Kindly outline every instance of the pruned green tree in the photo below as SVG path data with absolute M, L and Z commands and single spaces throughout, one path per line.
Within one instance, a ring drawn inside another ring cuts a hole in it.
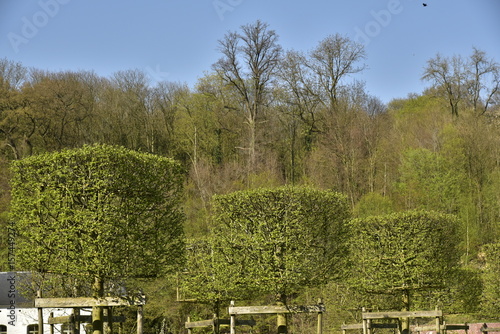
M 157 277 L 172 271 L 182 263 L 184 254 L 183 227 L 184 216 L 180 207 L 184 175 L 182 168 L 173 160 L 149 154 L 140 153 L 119 147 L 103 145 L 93 145 L 76 149 L 37 155 L 14 162 L 12 166 L 12 190 L 11 217 L 14 221 L 18 237 L 16 241 L 16 266 L 21 270 L 59 274 L 62 278 L 70 276 L 94 281 L 94 296 L 102 296 L 103 283 L 110 280 L 143 277 Z
M 233 290 L 236 298 L 240 292 L 249 291 L 262 294 L 274 294 L 278 303 L 287 303 L 287 298 L 305 287 L 318 285 L 340 275 L 345 257 L 345 220 L 349 214 L 348 204 L 344 195 L 330 191 L 324 191 L 303 187 L 282 187 L 273 189 L 263 189 L 237 192 L 225 195 L 215 196 L 213 200 L 213 230 L 216 246 L 213 250 L 216 259 L 223 262 L 231 273 L 230 279 L 227 283 Z M 278 330 L 286 333 L 286 321 L 278 319 Z
M 204 315 L 206 319 L 211 318 L 213 315 L 219 319 L 221 308 L 228 305 L 230 301 L 237 298 L 242 300 L 249 295 L 245 296 L 245 292 L 240 290 L 235 290 L 236 284 L 231 284 L 232 279 L 239 274 L 236 267 L 228 266 L 224 259 L 218 257 L 214 250 L 217 246 L 213 236 L 209 235 L 204 237 L 199 237 L 195 239 L 188 239 L 186 245 L 186 263 L 184 271 L 178 273 L 178 301 L 185 302 L 193 302 L 206 305 L 207 314 Z M 219 333 L 219 328 L 216 326 L 213 333 Z
M 457 223 L 453 216 L 430 211 L 408 211 L 385 215 L 354 219 L 350 221 L 350 250 L 351 272 L 349 279 L 350 283 L 359 290 L 368 294 L 388 294 L 401 297 L 401 309 L 406 310 L 411 310 L 411 297 L 423 291 L 439 291 L 449 286 L 459 261 Z

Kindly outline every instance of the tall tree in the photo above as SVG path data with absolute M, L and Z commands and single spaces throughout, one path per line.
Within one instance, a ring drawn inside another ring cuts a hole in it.
M 500 88 L 500 65 L 494 60 L 487 57 L 485 52 L 478 49 L 474 48 L 473 53 L 468 59 L 464 59 L 462 56 L 444 57 L 438 54 L 433 58 L 428 60 L 422 78 L 423 80 L 432 82 L 434 86 L 442 95 L 446 97 L 451 109 L 451 114 L 455 117 L 459 115 L 460 105 L 468 106 L 477 114 L 481 115 L 485 113 L 490 105 L 495 102 L 495 96 Z
M 315 82 L 319 90 L 317 92 L 323 102 L 331 111 L 335 111 L 341 94 L 341 90 L 345 79 L 349 76 L 360 72 L 365 68 L 365 64 L 357 64 L 366 57 L 364 46 L 349 39 L 339 34 L 328 36 L 328 37 L 321 41 L 316 48 L 311 51 L 305 65 L 311 70 L 315 78 Z
M 448 101 L 451 110 L 451 114 L 456 117 L 459 115 L 459 105 L 465 94 L 464 90 L 465 86 L 465 62 L 461 56 L 454 56 L 451 60 L 447 58 L 444 58 L 438 53 L 435 58 L 428 60 L 422 80 L 431 81 L 441 90 L 442 90 Z
M 473 47 L 473 53 L 470 57 L 467 72 L 467 88 L 470 102 L 476 114 L 483 114 L 487 112 L 490 105 L 495 102 L 494 98 L 500 89 L 500 65 L 494 59 L 488 59 L 485 52 Z
M 241 103 L 241 108 L 245 115 L 245 121 L 249 131 L 248 147 L 244 148 L 248 150 L 249 162 L 249 171 L 253 171 L 256 161 L 257 125 L 262 119 L 264 109 L 269 102 L 269 94 L 281 54 L 281 47 L 278 43 L 278 37 L 274 30 L 270 30 L 266 24 L 258 20 L 254 23 L 242 26 L 241 33 L 229 32 L 219 43 L 219 50 L 224 56 L 213 65 L 214 70 L 223 79 L 225 83 L 233 88 Z
M 43 71 L 31 70 L 31 81 L 22 88 L 27 104 L 23 111 L 23 116 L 30 126 L 25 131 L 25 136 L 29 138 L 35 152 L 39 151 L 60 149 L 79 146 L 92 140 L 92 134 L 89 123 L 93 123 L 94 111 L 97 99 L 96 90 L 96 83 L 99 79 L 93 72 L 58 72 L 54 73 Z

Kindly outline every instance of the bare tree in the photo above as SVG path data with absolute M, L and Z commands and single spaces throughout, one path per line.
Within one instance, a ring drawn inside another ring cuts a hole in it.
M 469 99 L 475 113 L 483 114 L 487 111 L 490 104 L 494 103 L 494 96 L 500 89 L 500 65 L 492 59 L 488 59 L 485 52 L 477 49 L 478 48 L 473 48 L 473 53 L 470 58 L 467 71 L 467 86 Z M 483 91 L 484 91 L 484 95 L 482 96 Z
M 313 49 L 308 60 L 307 59 L 306 65 L 314 75 L 319 89 L 318 94 L 332 112 L 336 109 L 343 80 L 350 75 L 358 73 L 365 69 L 365 64 L 357 64 L 366 57 L 364 47 L 362 44 L 354 42 L 348 38 L 337 34 L 328 36 L 328 37 L 321 41 L 317 47 Z
M 495 95 L 500 90 L 500 65 L 493 60 L 487 58 L 485 52 L 479 50 L 474 47 L 474 51 L 468 60 L 464 59 L 460 56 L 454 56 L 451 58 L 442 57 L 439 53 L 435 57 L 427 61 L 427 66 L 422 77 L 423 80 L 432 82 L 435 88 L 439 91 L 443 92 L 449 103 L 452 115 L 459 116 L 459 106 L 462 104 L 468 104 L 476 114 L 483 114 L 487 111 L 489 106 L 494 103 Z
M 21 63 L 7 60 L 8 59 L 4 58 L 0 60 L 0 85 L 8 84 L 10 89 L 19 89 L 27 77 L 27 68 L 23 67 Z
M 219 50 L 224 56 L 214 64 L 213 68 L 226 84 L 232 87 L 239 97 L 249 131 L 249 138 L 247 150 L 249 151 L 249 170 L 253 169 L 255 165 L 256 128 L 258 121 L 269 98 L 269 92 L 281 54 L 281 47 L 278 43 L 278 37 L 274 30 L 269 30 L 268 25 L 260 21 L 242 26 L 241 33 L 233 32 L 228 33 L 219 43 Z
M 464 96 L 465 80 L 466 82 L 465 73 L 466 63 L 461 56 L 454 56 L 452 59 L 444 58 L 438 53 L 436 57 L 427 61 L 427 66 L 421 79 L 428 81 L 433 81 L 436 87 L 444 91 L 446 97 L 450 105 L 452 115 L 458 117 L 459 109 L 459 104 Z

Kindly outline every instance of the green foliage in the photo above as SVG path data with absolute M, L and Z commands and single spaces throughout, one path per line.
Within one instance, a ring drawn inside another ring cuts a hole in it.
M 138 276 L 157 276 L 172 270 L 182 263 L 184 245 L 182 240 L 184 215 L 179 208 L 183 184 L 183 171 L 177 163 L 169 159 L 128 150 L 124 148 L 102 145 L 95 145 L 34 156 L 12 163 L 12 193 L 11 216 L 15 223 L 18 235 L 16 242 L 17 269 L 73 275 L 88 275 L 101 278 L 124 278 Z
M 480 272 L 474 268 L 464 267 L 457 270 L 452 280 L 452 287 L 449 294 L 447 296 L 449 300 L 449 305 L 447 308 L 449 312 L 465 314 L 466 313 L 473 314 L 477 312 L 481 304 L 481 300 L 477 297 L 482 294 L 483 288 L 483 282 L 480 276 Z
M 446 160 L 441 154 L 422 148 L 417 149 L 410 149 L 405 152 L 401 167 L 401 176 L 399 186 L 400 192 L 405 196 L 407 205 L 411 208 L 422 208 L 450 213 L 457 213 L 459 209 L 460 201 L 464 188 L 464 175 L 463 170 L 457 170 L 455 165 L 450 165 L 450 160 Z
M 356 217 L 364 217 L 378 215 L 388 214 L 394 211 L 392 202 L 390 198 L 382 196 L 383 195 L 376 193 L 372 192 L 365 195 L 359 200 L 354 209 L 354 213 Z
M 500 308 L 500 243 L 494 243 L 483 246 L 482 253 L 484 257 L 485 263 L 482 276 L 483 276 L 484 287 L 482 296 L 481 311 L 484 315 L 497 318 Z
M 350 258 L 352 262 L 352 271 L 349 280 L 353 286 L 365 292 L 383 294 L 399 294 L 404 291 L 433 290 L 438 290 L 448 286 L 450 277 L 458 265 L 459 254 L 456 250 L 458 239 L 456 231 L 457 223 L 452 216 L 432 212 L 420 211 L 410 211 L 386 215 L 355 219 L 350 222 Z
M 213 230 L 215 241 L 214 253 L 217 260 L 223 262 L 230 272 L 231 283 L 235 288 L 234 292 L 239 293 L 237 289 L 248 289 L 264 293 L 271 293 L 281 298 L 304 287 L 322 283 L 335 276 L 339 276 L 342 271 L 345 257 L 345 226 L 344 221 L 348 216 L 348 205 L 344 196 L 331 191 L 323 191 L 306 188 L 283 187 L 279 188 L 236 192 L 231 194 L 213 197 Z
M 215 309 L 214 311 L 218 313 L 218 306 L 222 301 L 227 303 L 236 297 L 237 292 L 232 290 L 230 282 L 237 273 L 223 261 L 217 258 L 214 249 L 215 245 L 214 240 L 210 237 L 200 237 L 200 238 L 188 240 L 186 250 L 187 256 L 186 271 L 179 274 L 179 294 L 181 300 L 195 300 L 200 303 L 204 303 L 212 305 Z M 244 293 L 240 292 L 239 299 L 245 298 Z

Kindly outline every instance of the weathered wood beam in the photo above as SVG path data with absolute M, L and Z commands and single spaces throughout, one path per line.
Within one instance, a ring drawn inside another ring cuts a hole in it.
M 326 309 L 324 305 L 311 305 L 309 306 L 242 306 L 238 307 L 230 306 L 227 312 L 231 315 L 256 314 L 273 314 L 296 313 L 315 313 L 326 312 Z
M 436 331 L 436 326 L 434 325 L 428 325 L 424 326 L 417 326 L 412 328 L 413 331 L 418 332 Z
M 444 327 L 445 330 L 469 330 L 469 326 L 467 325 L 463 325 L 449 324 L 451 325 L 446 324 Z
M 48 324 L 54 324 L 71 323 L 74 321 L 85 323 L 91 323 L 93 318 L 89 315 L 81 315 L 77 316 L 69 315 L 70 316 L 49 317 L 48 320 Z M 112 321 L 115 322 L 123 322 L 125 321 L 125 317 L 123 316 L 113 316 Z
M 396 323 L 385 323 L 387 324 L 379 323 L 370 323 L 369 326 L 371 328 L 387 329 L 391 329 L 398 328 L 398 324 Z M 341 330 L 361 329 L 363 329 L 363 323 L 358 323 L 356 324 L 345 324 L 341 326 Z
M 145 304 L 145 299 L 143 295 L 142 297 L 138 298 L 131 298 L 109 297 L 95 298 L 89 297 L 67 298 L 36 298 L 34 304 L 36 308 L 59 308 L 92 307 L 119 306 L 132 306 L 134 305 L 139 306 Z
M 341 326 L 341 329 L 344 330 L 358 329 L 362 329 L 363 328 L 363 324 L 361 323 L 357 323 L 359 324 L 345 324 Z
M 220 325 L 230 326 L 230 320 L 228 319 L 220 319 L 216 320 L 212 319 L 210 320 L 205 320 L 189 322 L 185 322 L 185 328 L 190 329 L 190 328 L 205 327 L 209 327 L 213 326 L 217 323 Z M 236 320 L 236 326 L 255 326 L 256 322 L 254 319 L 250 319 L 246 320 L 242 319 L 243 320 Z
M 210 320 L 203 320 L 199 321 L 185 322 L 185 328 L 190 328 L 205 327 L 209 327 L 214 325 L 214 320 L 212 319 Z
M 437 317 L 442 317 L 442 310 L 434 310 L 432 311 L 413 311 L 391 312 L 362 312 L 362 319 L 374 319 L 395 318 L 414 318 Z
M 396 323 L 388 323 L 384 324 L 380 323 L 371 323 L 370 326 L 370 328 L 388 329 L 391 329 L 398 328 L 398 324 Z

